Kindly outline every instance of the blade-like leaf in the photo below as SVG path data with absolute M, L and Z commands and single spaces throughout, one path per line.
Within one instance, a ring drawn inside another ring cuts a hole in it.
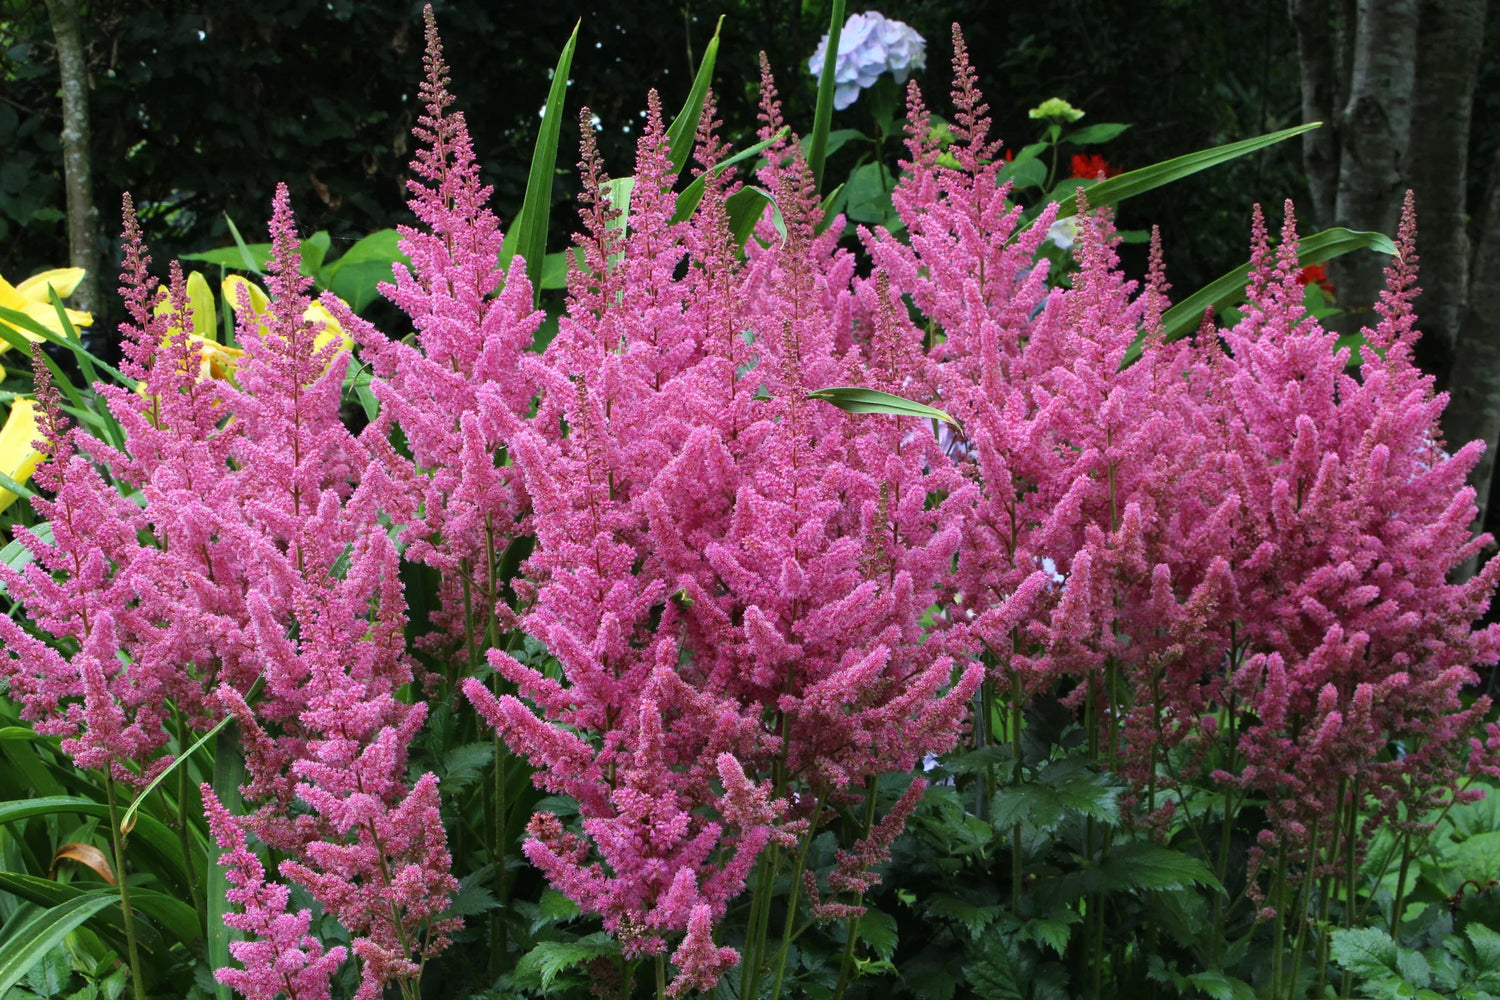
M 702 198 L 706 185 L 707 173 L 698 175 L 678 196 L 672 222 L 681 222 L 689 219 Z M 789 126 L 784 126 L 776 134 L 742 150 L 714 165 L 713 169 L 716 175 L 734 164 L 755 156 L 785 136 L 789 130 Z
M 85 798 L 70 796 L 46 796 L 34 798 L 0 802 L 0 825 L 39 816 L 61 813 L 82 814 L 106 819 L 109 814 L 108 805 Z M 186 880 L 186 862 L 180 837 L 150 815 L 142 813 L 137 818 L 132 841 L 141 841 L 171 866 L 174 876 Z
M 164 769 L 134 797 L 120 821 L 121 833 L 130 834 L 134 828 L 136 813 L 148 795 L 173 771 L 191 756 L 207 742 L 215 737 L 232 720 L 233 716 L 227 716 L 201 737 L 183 754 L 178 754 L 168 766 Z
M 711 82 L 719 46 L 720 36 L 724 15 L 720 15 L 713 36 L 706 47 L 688 97 L 682 110 L 668 128 L 667 135 L 671 165 L 671 176 L 674 182 L 686 163 L 692 150 L 704 105 Z
M 36 914 L 9 933 L 0 945 L 0 997 L 25 976 L 32 966 L 77 928 L 95 914 L 115 903 L 118 898 L 109 890 L 99 890 L 76 898 Z
M 507 234 L 500 255 L 500 266 L 507 271 L 513 258 L 519 254 L 526 261 L 526 273 L 533 289 L 533 303 L 539 302 L 541 272 L 547 239 L 553 182 L 569 74 L 580 27 L 576 25 L 561 53 L 555 69 L 535 147 L 521 209 Z
M 821 190 L 836 87 L 835 72 L 839 44 L 845 17 L 845 0 L 833 0 L 825 59 L 820 73 L 813 128 L 809 139 L 807 161 L 814 178 L 814 191 Z
M 1190 334 L 1200 323 L 1206 309 L 1212 307 L 1216 312 L 1243 300 L 1249 277 L 1250 266 L 1248 262 L 1193 293 L 1171 308 L 1163 316 L 1164 338 L 1169 342 Z M 1302 264 L 1320 263 L 1357 249 L 1367 249 L 1393 256 L 1397 251 L 1394 241 L 1382 233 L 1354 231 L 1336 227 L 1302 238 L 1299 242 L 1299 259 Z
M 943 411 L 921 403 L 878 390 L 861 387 L 831 387 L 809 393 L 809 398 L 823 400 L 850 413 L 878 413 L 920 417 L 942 421 L 957 427 L 957 421 Z
M 1320 126 L 1321 122 L 1312 122 L 1260 136 L 1187 154 L 1109 178 L 1088 188 L 1088 204 L 1093 208 L 1111 205 L 1203 170 L 1286 140 Z M 1063 218 L 1077 213 L 1077 200 L 1075 194 L 1059 200 L 1057 216 Z M 1012 240 L 1028 227 L 1040 210 L 1040 206 L 1028 212 L 1028 224 L 1017 228 Z

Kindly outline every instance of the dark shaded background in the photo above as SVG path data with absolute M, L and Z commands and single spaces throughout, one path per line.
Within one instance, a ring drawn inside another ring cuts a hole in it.
M 175 0 L 98 0 L 83 12 L 91 77 L 94 187 L 108 233 L 116 231 L 120 192 L 133 192 L 157 259 L 227 244 L 226 212 L 252 240 L 261 232 L 275 181 L 287 181 L 304 231 L 329 229 L 335 251 L 370 231 L 407 220 L 403 189 L 422 47 L 420 4 L 343 0 Z M 952 21 L 963 25 L 1001 136 L 1018 147 L 1038 134 L 1026 110 L 1051 96 L 1062 96 L 1089 112 L 1084 122 L 1123 121 L 1136 125 L 1102 152 L 1125 168 L 1298 123 L 1299 88 L 1294 39 L 1280 0 L 1232 4 L 1194 0 L 1149 4 L 1072 0 L 1030 6 L 963 0 L 889 0 L 880 10 L 911 24 L 929 40 L 928 69 L 917 77 L 936 111 L 946 109 Z M 719 14 L 725 17 L 716 83 L 726 128 L 744 138 L 754 129 L 756 52 L 769 52 L 794 128 L 810 125 L 813 82 L 805 63 L 826 27 L 827 4 L 778 0 L 668 4 L 498 4 L 476 0 L 436 0 L 456 92 L 503 220 L 518 209 L 550 68 L 575 21 L 582 24 L 560 161 L 571 165 L 576 147 L 576 108 L 586 102 L 603 120 L 601 144 L 612 172 L 627 173 L 647 88 L 658 87 L 669 110 L 679 106 Z M 57 134 L 61 124 L 53 40 L 42 0 L 0 0 L 0 273 L 13 281 L 67 260 Z M 1250 204 L 1303 196 L 1298 145 L 1289 143 L 1125 204 L 1125 227 L 1162 226 L 1173 285 L 1185 293 L 1244 260 Z M 552 249 L 572 230 L 572 170 L 557 185 Z M 834 127 L 871 128 L 865 104 L 835 115 Z M 1482 81 L 1478 128 L 1495 121 L 1496 89 Z M 834 180 L 853 163 L 835 159 L 830 168 Z M 1494 146 L 1476 142 L 1476 158 Z

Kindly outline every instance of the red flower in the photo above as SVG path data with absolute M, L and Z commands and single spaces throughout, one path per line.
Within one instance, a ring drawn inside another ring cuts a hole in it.
M 1304 286 L 1314 283 L 1318 285 L 1325 295 L 1331 298 L 1337 289 L 1329 280 L 1323 264 L 1312 264 L 1302 268 L 1296 279 L 1299 284 Z
M 1071 158 L 1071 177 L 1081 179 L 1095 179 L 1102 173 L 1106 178 L 1115 176 L 1121 173 L 1121 168 L 1111 166 L 1101 154 L 1074 154 Z

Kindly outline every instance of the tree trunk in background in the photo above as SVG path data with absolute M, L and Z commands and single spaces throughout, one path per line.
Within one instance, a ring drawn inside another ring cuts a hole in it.
M 1451 370 L 1451 401 L 1443 416 L 1444 432 L 1451 449 L 1476 438 L 1486 442 L 1486 450 L 1469 479 L 1477 490 L 1478 513 L 1476 530 L 1485 524 L 1500 433 L 1500 246 L 1500 151 L 1492 165 L 1477 247 L 1458 339 L 1458 362 Z M 1471 575 L 1475 568 L 1472 562 L 1463 575 Z
M 63 127 L 60 138 L 63 153 L 71 266 L 84 268 L 88 274 L 73 294 L 73 306 L 91 312 L 100 307 L 99 265 L 101 238 L 99 214 L 93 200 L 91 175 L 87 72 L 76 0 L 45 0 L 57 42 L 63 110 Z
M 1297 34 L 1302 90 L 1302 113 L 1304 121 L 1321 121 L 1323 126 L 1303 135 L 1303 160 L 1312 197 L 1314 217 L 1324 223 L 1333 218 L 1340 156 L 1338 123 L 1335 118 L 1336 110 L 1341 106 L 1339 81 L 1342 77 L 1336 57 L 1335 19 L 1331 0 L 1289 0 L 1289 13 Z
M 1416 80 L 1407 159 L 1407 181 L 1416 193 L 1421 296 L 1417 304 L 1421 317 L 1422 336 L 1416 355 L 1419 366 L 1436 377 L 1439 390 L 1447 389 L 1454 361 L 1469 283 L 1470 246 L 1466 197 L 1470 125 L 1484 31 L 1485 0 L 1421 0 L 1416 53 Z M 1466 439 L 1449 436 L 1456 444 Z
M 1338 116 L 1339 168 L 1333 220 L 1322 220 L 1355 229 L 1395 233 L 1407 180 L 1405 171 L 1411 124 L 1415 78 L 1418 11 L 1417 0 L 1358 0 L 1347 99 Z M 1352 254 L 1336 259 L 1331 267 L 1340 305 L 1346 310 L 1344 332 L 1354 332 L 1369 319 L 1368 311 L 1383 286 L 1384 260 L 1373 254 Z

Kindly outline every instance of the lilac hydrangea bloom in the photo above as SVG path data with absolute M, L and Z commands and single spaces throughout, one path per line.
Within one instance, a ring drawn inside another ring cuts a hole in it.
M 904 83 L 910 70 L 925 68 L 925 39 L 904 22 L 888 19 L 878 12 L 870 11 L 862 14 L 852 14 L 842 29 L 836 58 L 834 107 L 842 111 L 855 101 L 861 89 L 871 86 L 882 72 L 890 70 L 897 83 Z M 816 76 L 821 74 L 827 56 L 828 36 L 824 35 L 809 63 L 809 69 Z

